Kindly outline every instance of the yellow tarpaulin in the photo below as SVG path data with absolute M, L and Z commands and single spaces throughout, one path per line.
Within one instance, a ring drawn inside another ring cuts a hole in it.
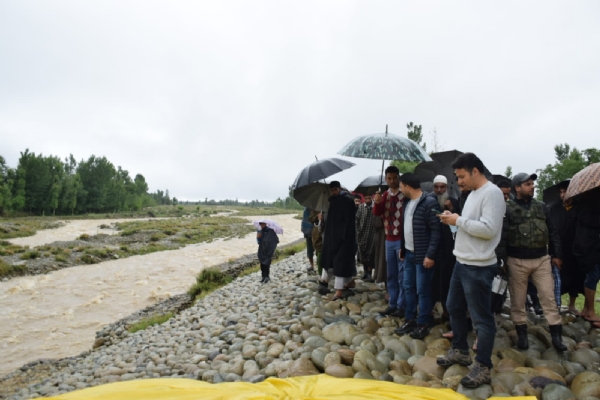
M 213 384 L 189 379 L 175 379 L 171 378 L 139 380 L 107 384 L 68 393 L 51 398 L 58 400 L 92 400 L 96 399 L 151 400 L 175 399 L 180 400 L 208 400 L 285 399 L 342 399 L 346 400 L 363 399 L 407 399 L 440 400 L 466 400 L 466 397 L 449 389 L 436 389 L 402 385 L 386 381 L 353 379 L 340 379 L 325 375 L 317 375 L 284 379 L 270 378 L 263 382 L 255 384 L 243 382 Z M 536 397 L 520 397 L 511 399 L 536 400 Z

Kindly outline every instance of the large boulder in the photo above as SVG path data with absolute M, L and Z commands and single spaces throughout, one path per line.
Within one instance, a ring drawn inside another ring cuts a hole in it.
M 301 358 L 291 363 L 288 369 L 285 370 L 278 374 L 278 378 L 284 378 L 300 376 L 315 375 L 319 374 L 319 372 L 310 359 L 305 358 Z
M 350 345 L 354 336 L 359 332 L 355 325 L 352 325 L 348 323 L 343 322 L 341 323 L 335 323 L 327 326 L 322 329 L 323 337 L 328 341 L 340 344 L 344 344 Z
M 600 374 L 595 372 L 587 371 L 577 375 L 574 379 L 571 385 L 571 391 L 576 395 L 578 399 L 582 399 L 586 397 L 600 397 Z
M 423 357 L 417 361 L 413 368 L 413 371 L 422 371 L 428 374 L 436 377 L 441 380 L 444 375 L 445 369 L 437 364 L 437 359 L 432 357 Z

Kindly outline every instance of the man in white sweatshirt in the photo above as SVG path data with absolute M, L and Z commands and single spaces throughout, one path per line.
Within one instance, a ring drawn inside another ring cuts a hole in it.
M 446 211 L 440 215 L 441 222 L 458 227 L 455 243 L 454 254 L 457 260 L 450 283 L 447 306 L 454 335 L 452 347 L 446 356 L 438 359 L 437 364 L 446 367 L 456 364 L 466 366 L 472 363 L 467 344 L 467 311 L 470 312 L 478 337 L 478 350 L 474 365 L 469 373 L 461 381 L 462 385 L 469 388 L 475 388 L 491 382 L 490 370 L 492 366 L 491 357 L 496 330 L 494 316 L 491 309 L 491 288 L 493 279 L 499 270 L 495 250 L 501 239 L 502 226 L 506 208 L 504 197 L 500 189 L 486 178 L 484 174 L 486 170 L 481 160 L 474 153 L 466 153 L 459 156 L 452 164 L 461 190 L 471 190 L 460 216 Z

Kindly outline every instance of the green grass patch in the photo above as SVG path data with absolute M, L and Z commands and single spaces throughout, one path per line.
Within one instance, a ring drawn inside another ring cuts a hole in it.
M 31 236 L 35 234 L 38 230 L 58 228 L 64 224 L 53 218 L 37 217 L 22 217 L 20 218 L 0 218 L 0 239 L 6 239 Z
M 68 258 L 67 255 L 61 254 L 56 254 L 54 258 L 56 262 L 67 262 Z
M 232 277 L 224 273 L 220 270 L 216 268 L 209 268 L 202 271 L 196 278 L 196 282 L 188 291 L 189 295 L 194 298 L 198 298 L 203 297 L 217 289 L 230 283 L 234 280 Z
M 576 297 L 575 305 L 578 311 L 580 311 L 583 309 L 585 300 L 583 295 L 579 294 L 577 298 Z M 570 297 L 568 294 L 565 294 L 561 296 L 561 300 L 562 306 L 568 306 Z M 594 305 L 595 311 L 597 315 L 600 315 L 600 304 L 596 301 L 594 301 Z M 597 286 L 596 291 L 596 297 L 597 299 L 600 294 L 600 282 Z
M 26 260 L 30 260 L 35 259 L 40 257 L 40 253 L 39 252 L 34 250 L 35 251 L 30 251 L 23 253 L 20 257 L 21 259 Z
M 256 265 L 255 265 L 246 269 L 239 274 L 239 277 L 242 277 L 247 276 L 253 273 L 260 271 L 260 265 L 258 264 Z
M 161 315 L 156 315 L 146 319 L 144 319 L 137 323 L 129 327 L 128 330 L 130 333 L 134 333 L 138 331 L 143 330 L 151 326 L 161 324 L 167 321 L 173 317 L 173 313 L 169 313 Z
M 27 270 L 26 266 L 22 265 L 10 265 L 0 259 L 0 278 L 2 278 L 14 275 L 23 275 L 26 271 Z
M 89 254 L 83 254 L 79 259 L 82 263 L 87 264 L 96 264 L 96 263 L 100 262 L 100 260 L 93 256 Z

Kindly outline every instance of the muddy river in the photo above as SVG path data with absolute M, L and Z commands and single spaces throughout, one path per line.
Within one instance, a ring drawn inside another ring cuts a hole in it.
M 44 275 L 16 278 L 0 283 L 0 376 L 10 372 L 24 364 L 40 358 L 57 358 L 76 355 L 91 348 L 97 331 L 103 326 L 173 295 L 183 293 L 192 285 L 197 274 L 203 269 L 256 251 L 257 246 L 254 232 L 241 239 L 221 240 L 187 246 L 179 250 L 167 251 L 103 262 L 98 264 L 67 268 Z M 95 234 L 100 232 L 99 225 L 105 224 L 109 225 L 118 220 L 72 220 L 61 228 L 42 231 L 31 237 L 10 240 L 23 245 L 38 246 L 60 240 L 73 240 L 83 233 Z M 280 246 L 304 237 L 300 231 L 300 222 L 291 215 L 269 216 L 283 227 L 285 234 L 280 235 Z M 245 217 L 251 221 L 257 217 Z M 102 233 L 111 233 L 102 228 Z

